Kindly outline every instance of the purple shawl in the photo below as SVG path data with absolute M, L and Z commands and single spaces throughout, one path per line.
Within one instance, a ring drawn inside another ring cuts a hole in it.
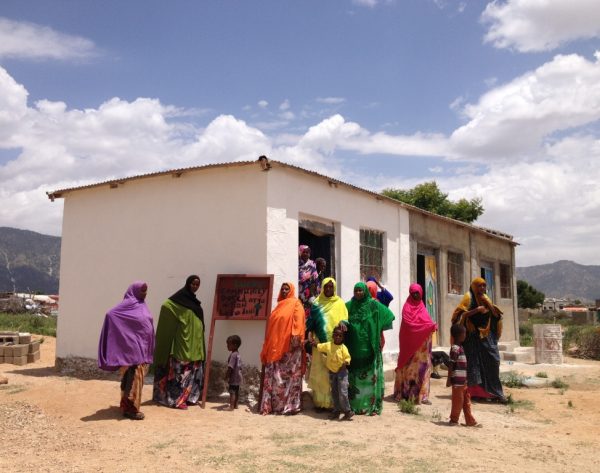
M 147 283 L 138 280 L 129 286 L 122 302 L 108 311 L 105 318 L 100 337 L 98 351 L 98 368 L 109 371 L 116 371 L 121 367 L 142 364 L 149 364 L 153 362 L 154 342 L 154 335 L 153 318 L 144 300 L 139 298 L 141 288 Z

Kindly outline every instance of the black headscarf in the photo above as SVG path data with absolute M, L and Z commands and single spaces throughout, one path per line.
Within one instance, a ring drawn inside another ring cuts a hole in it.
M 199 276 L 195 275 L 191 275 L 186 280 L 185 286 L 169 297 L 170 300 L 193 311 L 195 314 L 202 322 L 204 325 L 203 310 L 200 303 L 195 294 L 191 289 L 191 283 L 196 279 L 200 280 Z

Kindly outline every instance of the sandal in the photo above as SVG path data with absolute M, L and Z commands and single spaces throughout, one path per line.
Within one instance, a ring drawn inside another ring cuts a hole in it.
M 142 412 L 125 412 L 123 415 L 128 418 L 132 420 L 142 420 L 146 417 L 145 416 Z

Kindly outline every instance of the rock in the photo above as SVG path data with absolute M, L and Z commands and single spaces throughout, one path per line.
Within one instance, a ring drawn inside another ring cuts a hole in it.
M 8 378 L 3 376 L 0 376 L 0 385 L 7 384 L 8 384 Z

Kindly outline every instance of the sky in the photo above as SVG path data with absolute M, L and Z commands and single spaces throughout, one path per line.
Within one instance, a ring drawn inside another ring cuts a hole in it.
M 475 224 L 512 234 L 517 242 L 517 266 L 528 266 L 568 259 L 583 264 L 600 264 L 600 8 L 599 0 L 332 0 L 190 1 L 128 0 L 1 0 L 0 5 L 0 224 L 60 236 L 63 200 L 49 201 L 45 192 L 138 174 L 212 163 L 257 159 L 262 154 L 377 192 L 389 187 L 407 189 L 432 180 L 452 199 L 481 197 L 485 211 Z

